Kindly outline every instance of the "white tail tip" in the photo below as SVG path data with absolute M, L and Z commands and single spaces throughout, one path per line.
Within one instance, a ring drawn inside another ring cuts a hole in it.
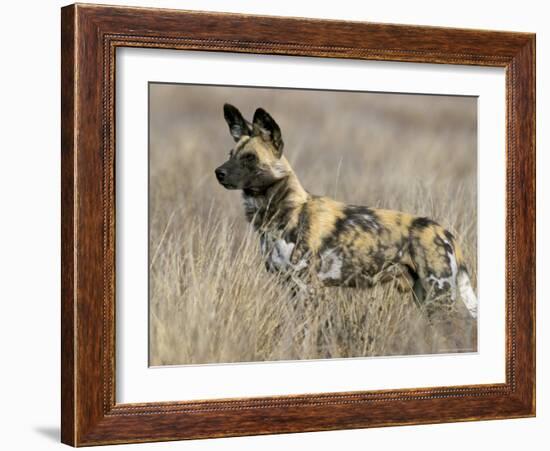
M 472 317 L 472 318 L 476 319 L 478 314 L 478 303 L 476 295 L 472 287 L 470 279 L 468 275 L 465 271 L 460 271 L 457 278 L 459 293 L 461 299 Z

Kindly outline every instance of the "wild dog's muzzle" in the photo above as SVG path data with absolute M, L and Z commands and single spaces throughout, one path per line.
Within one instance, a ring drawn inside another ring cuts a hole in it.
M 217 180 L 222 184 L 227 175 L 227 170 L 221 167 L 217 167 L 219 168 L 216 168 L 215 173 Z

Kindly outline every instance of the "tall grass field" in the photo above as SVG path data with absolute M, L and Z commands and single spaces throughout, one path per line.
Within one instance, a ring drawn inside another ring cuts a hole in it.
M 311 193 L 330 196 L 343 202 L 399 210 L 430 217 L 452 232 L 463 250 L 474 288 L 477 282 L 477 106 L 475 98 L 463 97 L 156 84 L 150 84 L 149 215 L 149 363 L 153 366 L 170 365 L 429 354 L 472 351 L 476 349 L 476 327 L 459 320 L 451 323 L 454 338 L 433 324 L 429 324 L 410 293 L 399 292 L 392 282 L 369 289 L 325 288 L 306 301 L 298 302 L 280 277 L 265 270 L 258 237 L 245 220 L 240 191 L 228 191 L 217 183 L 213 170 L 226 160 L 234 143 L 223 117 L 222 105 L 226 102 L 234 104 L 249 120 L 258 106 L 268 111 L 280 125 L 285 143 L 284 152 L 305 188 Z

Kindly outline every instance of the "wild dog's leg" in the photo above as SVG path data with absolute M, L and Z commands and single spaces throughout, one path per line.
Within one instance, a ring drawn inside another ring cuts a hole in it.
M 407 267 L 401 264 L 392 264 L 376 275 L 373 279 L 372 284 L 394 282 L 397 289 L 402 293 L 410 291 L 414 284 L 414 279 L 410 273 Z
M 416 257 L 414 261 L 418 279 L 413 282 L 413 288 L 416 302 L 420 306 L 425 309 L 429 319 L 439 310 L 443 310 L 450 311 L 455 303 L 456 297 L 456 274 L 454 271 L 454 265 L 449 265 L 444 268 L 435 269 L 434 267 L 429 265 L 427 259 Z M 455 256 L 450 256 L 448 260 L 453 260 Z M 442 258 L 441 265 L 445 264 Z
M 417 286 L 415 291 L 419 294 L 424 294 L 424 298 L 419 301 L 425 305 L 429 317 L 438 309 L 451 310 L 458 296 L 457 278 L 459 273 L 459 268 L 462 264 L 462 257 L 459 250 L 455 245 L 453 236 L 436 223 L 425 218 L 418 218 L 412 222 L 410 236 L 410 253 L 415 271 L 418 275 L 422 290 Z
M 295 252 L 295 243 L 279 238 L 271 238 L 267 236 L 261 236 L 261 247 L 262 253 L 266 259 L 266 263 L 268 271 L 285 271 L 291 269 L 295 271 L 299 271 L 307 267 L 307 263 L 305 259 L 295 262 L 293 255 Z
M 410 252 L 414 266 L 419 278 L 418 280 L 425 294 L 422 305 L 427 314 L 428 320 L 440 338 L 434 342 L 434 352 L 457 351 L 470 351 L 476 349 L 477 335 L 477 329 L 475 320 L 477 313 L 477 302 L 466 271 L 461 252 L 452 235 L 435 223 L 422 219 L 420 223 L 411 228 Z M 458 297 L 462 299 L 466 307 L 456 301 Z
M 268 270 L 280 272 L 284 277 L 286 281 L 290 286 L 293 298 L 298 299 L 302 299 L 308 296 L 311 289 L 307 281 L 306 273 L 308 266 L 307 256 L 302 256 L 300 260 L 295 260 L 294 256 L 295 250 L 295 243 L 285 241 L 284 239 L 273 239 L 268 248 L 265 249 L 267 260 L 267 264 Z
M 452 234 L 433 222 L 424 218 L 419 218 L 413 222 L 411 229 L 411 254 L 420 278 L 419 281 L 423 291 L 428 295 L 443 297 L 453 303 L 460 298 L 472 319 L 477 319 L 477 297 L 472 287 L 469 275 L 464 263 L 461 250 Z M 418 283 L 415 288 L 420 288 Z

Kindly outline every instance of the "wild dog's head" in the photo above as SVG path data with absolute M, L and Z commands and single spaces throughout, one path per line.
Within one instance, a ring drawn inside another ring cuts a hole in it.
M 224 104 L 224 116 L 229 128 L 230 132 L 236 143 L 229 153 L 229 159 L 214 171 L 218 180 L 226 189 L 238 189 L 247 190 L 257 194 L 264 191 L 275 183 L 288 175 L 288 167 L 281 157 L 284 144 L 282 138 L 280 128 L 272 117 L 264 109 L 259 108 L 255 111 L 252 123 L 244 119 L 239 110 L 230 104 Z

